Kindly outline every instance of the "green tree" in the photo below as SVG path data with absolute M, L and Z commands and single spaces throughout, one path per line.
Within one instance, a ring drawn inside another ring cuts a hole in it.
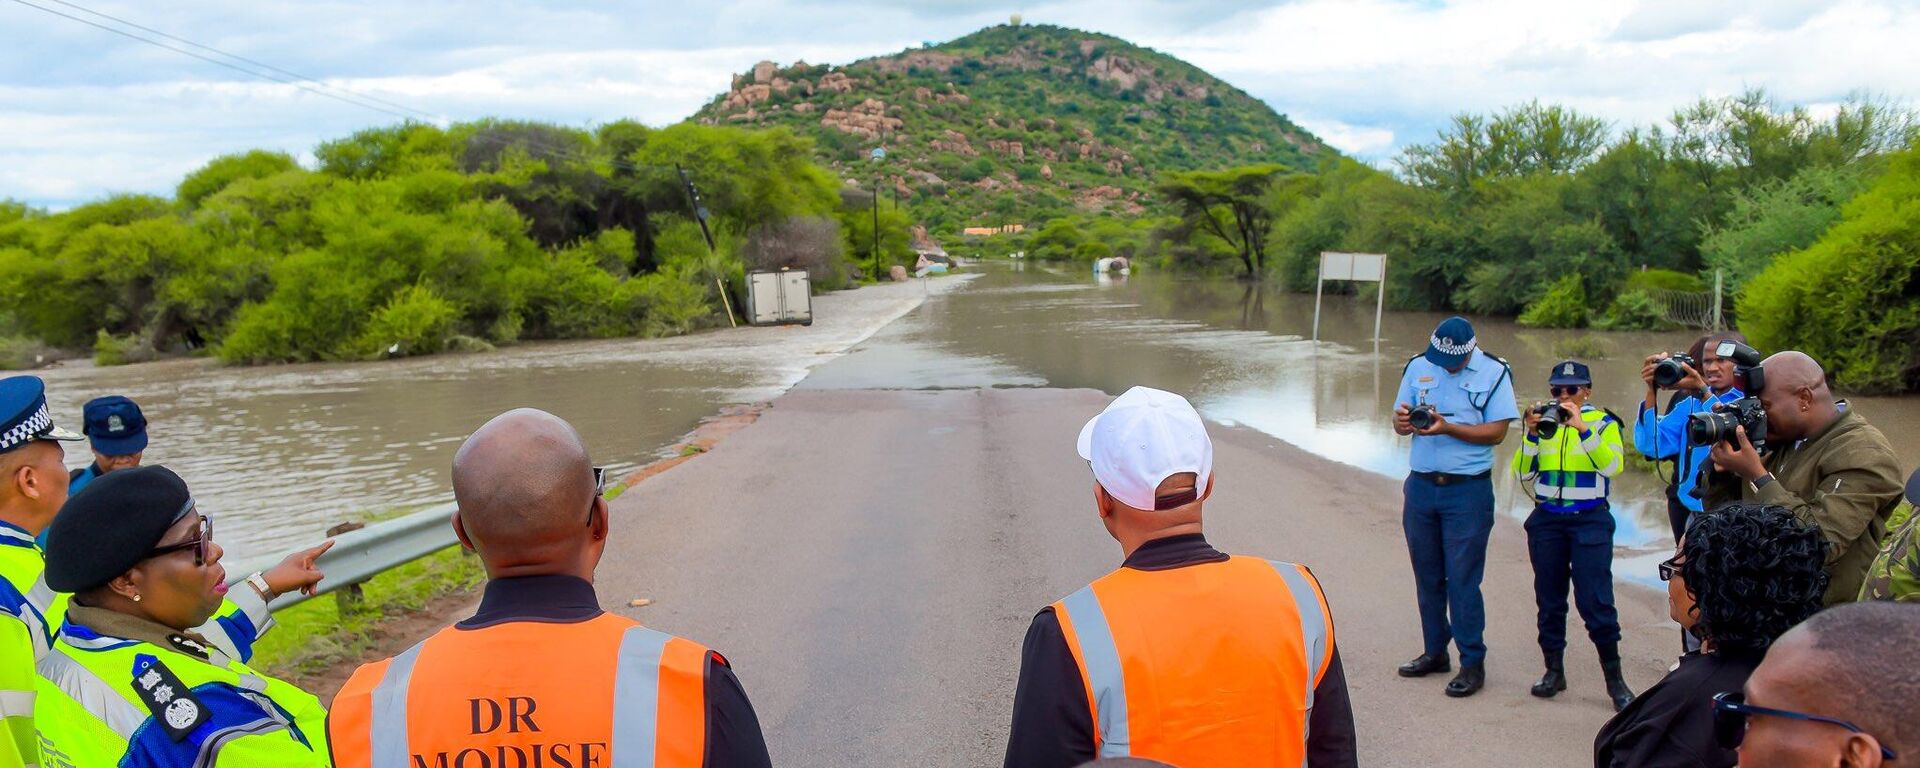
M 1409 146 L 1397 160 L 1402 170 L 1414 183 L 1455 193 L 1470 192 L 1481 181 L 1540 173 L 1569 174 L 1592 162 L 1607 142 L 1608 128 L 1604 121 L 1558 105 L 1543 105 L 1535 101 L 1488 116 L 1457 114 L 1433 143 Z
M 1890 157 L 1887 171 L 1844 207 L 1842 218 L 1811 246 L 1779 257 L 1748 284 L 1737 303 L 1742 328 L 1760 348 L 1801 350 L 1821 361 L 1838 386 L 1864 391 L 1899 391 L 1920 388 L 1920 148 Z
M 1164 174 L 1156 188 L 1159 194 L 1176 206 L 1192 230 L 1215 237 L 1234 250 L 1243 264 L 1246 278 L 1258 279 L 1264 272 L 1267 241 L 1272 221 L 1266 198 L 1275 181 L 1287 172 L 1284 166 L 1265 164 L 1218 171 L 1196 171 Z
M 1727 218 L 1708 232 L 1701 245 L 1707 270 L 1723 270 L 1728 290 L 1734 295 L 1781 254 L 1803 249 L 1814 244 L 1841 216 L 1843 206 L 1868 184 L 1871 176 L 1862 165 L 1848 166 L 1816 166 L 1807 168 L 1785 181 L 1763 183 L 1734 196 Z
M 225 155 L 214 159 L 205 166 L 189 174 L 177 187 L 176 199 L 184 208 L 191 209 L 197 207 L 203 199 L 222 190 L 237 180 L 263 178 L 298 169 L 298 164 L 286 153 L 254 150 L 245 153 Z

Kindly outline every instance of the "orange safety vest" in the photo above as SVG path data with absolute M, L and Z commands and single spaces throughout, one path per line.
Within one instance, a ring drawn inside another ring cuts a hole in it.
M 705 672 L 710 651 L 695 643 L 643 627 L 632 619 L 608 613 L 580 623 L 511 622 L 470 630 L 448 627 L 396 657 L 360 667 L 335 699 L 327 727 L 338 768 L 702 768 L 705 748 Z
M 1121 568 L 1052 605 L 1084 682 L 1093 718 L 1098 757 L 1143 757 L 1181 766 L 1303 766 L 1308 725 L 1315 690 L 1330 664 L 1334 647 L 1333 627 L 1321 588 L 1307 567 L 1234 555 L 1227 561 L 1156 571 Z

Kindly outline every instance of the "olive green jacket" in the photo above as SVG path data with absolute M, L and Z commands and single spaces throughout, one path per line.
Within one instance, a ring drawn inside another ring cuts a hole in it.
M 1869 567 L 1879 553 L 1889 517 L 1901 501 L 1904 483 L 1893 448 L 1882 433 L 1849 408 L 1826 429 L 1794 444 L 1777 446 L 1764 456 L 1764 464 L 1775 480 L 1758 489 L 1730 473 L 1714 472 L 1706 495 L 1707 509 L 1734 501 L 1779 505 L 1793 510 L 1801 519 L 1818 525 L 1828 544 L 1827 569 L 1830 579 L 1825 601 L 1828 605 L 1854 601 L 1859 595 Z
M 1859 598 L 1860 601 L 1877 600 L 1901 602 L 1920 602 L 1920 541 L 1915 540 L 1920 531 L 1920 514 L 1910 514 L 1903 523 L 1895 522 L 1896 532 L 1889 536 L 1879 555 L 1871 565 Z

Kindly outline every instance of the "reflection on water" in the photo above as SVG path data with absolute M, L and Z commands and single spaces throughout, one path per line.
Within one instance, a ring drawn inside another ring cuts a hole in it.
M 1187 394 L 1210 419 L 1252 427 L 1329 458 L 1391 477 L 1407 472 L 1408 439 L 1394 435 L 1387 417 L 1405 360 L 1421 352 L 1443 313 L 1388 312 L 1380 341 L 1371 340 L 1375 306 L 1370 299 L 1330 296 L 1325 299 L 1319 345 L 1304 338 L 1312 329 L 1313 298 L 1229 280 L 1181 279 L 1154 273 L 1112 278 L 1029 269 L 993 269 L 967 289 L 932 302 L 841 359 L 823 366 L 802 386 L 927 388 L 986 385 L 1084 387 L 1117 393 L 1132 385 L 1147 385 Z M 1476 319 L 1481 346 L 1513 364 L 1516 393 L 1526 402 L 1546 398 L 1546 373 L 1557 360 L 1572 355 L 1590 363 L 1596 380 L 1594 401 L 1631 421 L 1645 387 L 1639 378 L 1640 359 L 1654 351 L 1685 349 L 1696 332 L 1595 334 L 1522 328 L 1505 319 Z M 1616 543 L 1628 555 L 1659 552 L 1671 548 L 1662 490 L 1665 478 L 1632 468 L 1615 483 Z M 1918 445 L 1900 437 L 1920 421 L 1920 400 L 1855 400 L 1857 406 L 1908 451 L 1903 462 L 1912 467 Z M 1511 516 L 1525 517 L 1532 503 L 1515 480 L 1497 482 L 1499 505 Z M 1519 441 L 1511 438 L 1500 449 L 1499 469 L 1506 470 Z M 1605 357 L 1570 351 L 1579 346 L 1597 348 Z

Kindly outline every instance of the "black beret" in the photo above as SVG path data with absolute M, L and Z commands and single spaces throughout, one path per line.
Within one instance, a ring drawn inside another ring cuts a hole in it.
M 168 468 L 153 465 L 114 471 L 100 476 L 67 500 L 53 521 L 48 532 L 46 582 L 56 592 L 76 593 L 102 586 L 148 557 L 170 527 L 190 509 L 192 498 L 184 481 Z

